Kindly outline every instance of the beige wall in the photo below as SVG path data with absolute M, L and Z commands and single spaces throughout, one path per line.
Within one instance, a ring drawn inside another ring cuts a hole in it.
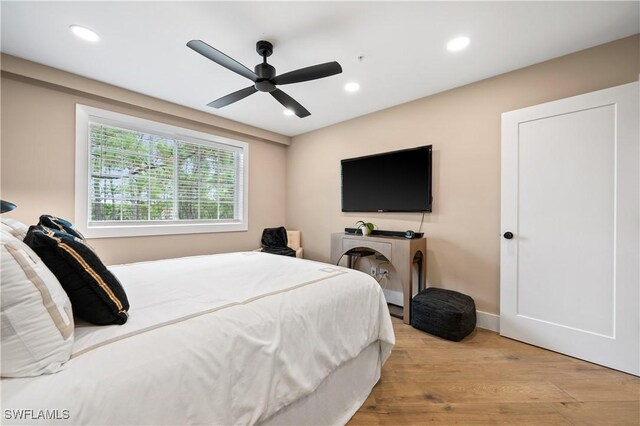
M 79 103 L 202 131 L 240 139 L 249 142 L 249 231 L 239 232 L 119 238 L 93 239 L 89 242 L 107 264 L 121 263 L 202 254 L 246 250 L 258 247 L 263 227 L 283 225 L 285 221 L 286 144 L 265 141 L 255 135 L 288 142 L 288 138 L 238 124 L 234 131 L 224 132 L 218 119 L 213 126 L 202 122 L 208 118 L 203 113 L 153 99 L 156 112 L 138 105 L 150 102 L 149 98 L 129 92 L 129 99 L 139 101 L 133 105 L 59 86 L 18 76 L 11 73 L 3 73 L 1 84 L 1 198 L 17 203 L 18 209 L 5 215 L 30 224 L 36 223 L 40 214 L 49 213 L 74 220 L 75 103 Z M 100 87 L 104 93 L 108 93 L 109 86 L 95 82 L 95 87 Z M 87 80 L 67 74 L 70 81 Z M 182 116 L 164 113 L 160 110 L 179 112 Z M 29 69 L 43 69 L 35 64 Z M 122 92 L 122 89 L 113 88 L 114 92 Z
M 428 238 L 427 268 L 429 284 L 456 290 L 472 295 L 479 310 L 491 313 L 499 313 L 500 174 L 500 137 L 501 113 L 524 107 L 635 81 L 639 73 L 639 36 L 634 36 L 512 72 L 335 125 L 293 138 L 287 157 L 287 227 L 301 230 L 306 258 L 329 261 L 330 233 L 340 231 L 361 219 L 372 221 L 382 230 L 418 230 L 421 215 L 417 213 L 341 213 L 340 196 L 340 159 L 428 144 L 433 144 L 434 212 L 426 215 L 423 230 Z M 384 287 L 399 290 L 399 282 L 381 282 Z
M 250 249 L 258 245 L 262 228 L 285 223 L 291 229 L 301 229 L 306 258 L 328 262 L 330 235 L 362 219 L 372 220 L 382 229 L 397 230 L 418 229 L 420 214 L 348 214 L 340 212 L 340 159 L 428 144 L 434 146 L 434 212 L 426 215 L 423 229 L 428 237 L 428 279 L 431 285 L 459 290 L 473 296 L 480 310 L 497 314 L 499 302 L 500 114 L 506 111 L 634 81 L 640 72 L 639 37 L 634 36 L 395 107 L 293 138 L 288 148 L 289 138 L 35 64 L 2 55 L 0 189 L 2 198 L 18 203 L 19 209 L 6 215 L 33 224 L 43 212 L 70 218 L 74 215 L 74 180 L 75 104 L 80 103 L 247 141 L 250 145 L 249 232 L 100 239 L 90 240 L 107 264 Z M 400 290 L 392 276 L 391 282 L 382 281 L 384 287 Z

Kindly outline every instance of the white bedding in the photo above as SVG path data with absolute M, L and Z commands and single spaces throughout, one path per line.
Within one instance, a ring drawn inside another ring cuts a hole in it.
M 26 423 L 111 424 L 252 424 L 266 420 L 280 409 L 313 392 L 330 373 L 359 354 L 372 343 L 380 341 L 381 360 L 386 360 L 394 343 L 394 336 L 384 296 L 375 280 L 363 273 L 326 264 L 255 252 L 183 258 L 110 267 L 126 289 L 131 304 L 130 317 L 126 325 L 101 327 L 80 324 L 77 328 L 72 358 L 60 373 L 32 378 L 2 380 L 3 423 L 19 423 L 14 418 L 20 412 L 11 412 L 7 419 L 7 410 L 34 410 L 27 417 L 41 415 L 40 410 L 57 410 L 56 417 L 69 417 L 54 422 L 37 420 Z

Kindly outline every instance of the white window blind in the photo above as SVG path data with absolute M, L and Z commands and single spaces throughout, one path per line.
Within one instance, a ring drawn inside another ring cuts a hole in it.
M 129 123 L 115 120 L 111 117 L 89 115 L 86 122 L 88 158 L 86 193 L 86 223 L 90 233 L 92 227 L 101 229 L 156 225 L 241 224 L 246 227 L 245 190 L 245 147 L 242 143 L 228 144 L 199 138 L 202 134 L 183 135 L 180 131 L 189 131 L 158 123 L 158 129 L 153 129 L 154 122 L 135 118 Z M 182 227 L 177 233 L 199 231 Z M 215 232 L 216 230 L 199 228 L 201 232 Z M 111 113 L 106 115 L 116 115 L 122 118 L 121 114 Z M 170 231 L 153 233 L 175 233 Z M 143 233 L 127 235 L 147 235 Z

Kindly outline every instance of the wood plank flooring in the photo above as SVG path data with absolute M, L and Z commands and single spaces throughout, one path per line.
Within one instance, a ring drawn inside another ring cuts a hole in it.
M 640 378 L 502 337 L 491 331 L 478 329 L 461 342 L 450 342 L 416 330 L 396 318 L 392 318 L 396 335 L 396 345 L 382 372 L 382 377 L 365 403 L 351 420 L 349 425 L 416 425 L 431 424 L 440 425 L 463 424 L 486 425 L 499 424 L 538 425 L 640 425 Z

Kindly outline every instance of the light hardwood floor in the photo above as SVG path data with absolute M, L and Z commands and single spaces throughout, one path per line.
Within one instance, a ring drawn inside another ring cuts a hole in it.
M 349 425 L 390 424 L 396 425 L 419 424 L 449 425 L 456 424 L 605 425 L 640 425 L 640 378 L 505 338 L 494 332 L 478 329 L 461 342 L 450 342 L 419 331 L 393 318 L 397 344 L 383 369 L 382 377 L 365 403 L 351 420 Z

